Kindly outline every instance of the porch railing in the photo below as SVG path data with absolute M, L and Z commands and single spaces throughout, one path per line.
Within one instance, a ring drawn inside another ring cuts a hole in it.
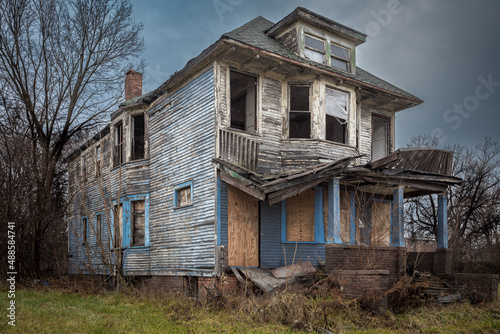
M 256 140 L 235 132 L 225 129 L 219 129 L 219 158 L 225 160 L 234 164 L 252 171 L 257 171 L 259 151 L 259 144 Z

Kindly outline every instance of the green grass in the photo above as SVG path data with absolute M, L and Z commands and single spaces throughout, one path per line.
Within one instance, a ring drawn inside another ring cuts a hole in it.
M 373 314 L 353 306 L 353 303 L 339 302 L 328 304 L 333 306 L 327 313 L 328 326 L 324 325 L 322 306 L 333 300 L 328 298 L 321 300 L 306 300 L 293 294 L 278 296 L 268 299 L 233 297 L 225 308 L 217 309 L 210 305 L 201 306 L 192 300 L 173 296 L 151 296 L 147 294 L 124 294 L 116 293 L 90 294 L 53 290 L 21 289 L 16 292 L 16 327 L 7 326 L 6 310 L 7 304 L 6 291 L 0 288 L 2 296 L 0 306 L 4 313 L 0 327 L 0 331 L 16 333 L 207 333 L 276 333 L 291 332 L 290 323 L 294 317 L 307 312 L 310 316 L 308 322 L 318 327 L 327 327 L 335 332 L 344 333 L 500 333 L 500 302 L 475 306 L 464 303 L 447 306 L 430 306 L 417 308 L 405 313 L 395 315 L 388 311 L 381 314 Z M 287 308 L 287 312 L 297 312 L 289 318 L 276 314 Z M 295 305 L 298 309 L 292 310 Z

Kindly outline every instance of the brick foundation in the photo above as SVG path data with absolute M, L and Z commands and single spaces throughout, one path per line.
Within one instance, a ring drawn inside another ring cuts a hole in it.
M 498 292 L 499 276 L 492 274 L 483 274 L 461 273 L 454 273 L 456 274 L 443 275 L 439 275 L 440 278 L 449 282 L 470 300 L 473 302 L 490 302 L 498 300 Z
M 353 245 L 327 244 L 325 247 L 325 268 L 326 272 L 330 272 L 334 270 L 363 270 L 367 269 L 374 270 L 388 270 L 390 275 L 398 275 L 405 272 L 406 268 L 406 249 L 403 247 L 369 247 Z
M 198 296 L 202 297 L 207 295 L 207 291 L 206 291 L 205 287 L 209 289 L 209 290 L 214 296 L 219 295 L 214 287 L 214 283 L 223 295 L 229 294 L 233 294 L 239 291 L 239 284 L 238 279 L 234 276 L 226 276 L 223 283 L 219 278 L 213 277 L 202 277 L 198 278 Z
M 453 274 L 453 254 L 452 250 L 448 249 L 439 249 L 434 252 L 408 252 L 407 256 L 408 260 L 408 265 L 414 267 L 414 269 L 423 272 L 428 272 L 438 274 Z
M 146 280 L 146 286 L 150 289 L 154 291 L 160 291 L 169 293 L 182 294 L 184 293 L 184 277 L 178 276 L 154 276 Z
M 340 283 L 342 288 L 341 292 L 342 296 L 348 299 L 352 299 L 357 298 L 363 306 L 375 310 L 382 310 L 388 308 L 387 296 L 385 293 L 389 288 L 390 274 L 388 270 L 340 270 L 338 273 Z

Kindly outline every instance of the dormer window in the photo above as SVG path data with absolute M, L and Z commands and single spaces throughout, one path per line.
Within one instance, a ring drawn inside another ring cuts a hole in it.
M 349 72 L 350 54 L 349 50 L 340 46 L 334 44 L 330 44 L 331 46 L 331 60 L 330 66 L 338 68 Z
M 325 45 L 325 41 L 321 39 L 316 38 L 305 33 L 305 41 L 304 56 L 307 58 L 320 63 L 325 63 L 325 52 L 326 50 Z

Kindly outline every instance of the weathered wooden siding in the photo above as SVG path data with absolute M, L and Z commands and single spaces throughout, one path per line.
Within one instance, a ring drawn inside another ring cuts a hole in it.
M 319 265 L 319 261 L 324 261 L 325 257 L 325 245 L 322 243 L 281 243 L 281 205 L 277 205 L 271 206 L 265 203 L 261 203 L 260 209 L 261 217 L 260 256 L 261 267 L 266 268 L 276 268 L 298 262 L 303 261 L 310 261 L 314 265 Z
M 361 109 L 360 129 L 359 140 L 359 149 L 360 153 L 366 155 L 362 160 L 365 161 L 371 161 L 372 127 L 372 118 L 373 114 L 381 115 L 390 118 L 390 152 L 393 152 L 395 149 L 395 113 L 391 112 L 381 109 L 376 109 L 372 107 L 368 107 L 362 106 Z
M 151 207 L 150 211 L 151 261 L 152 274 L 183 275 L 213 275 L 215 260 L 215 173 L 211 160 L 215 155 L 215 112 L 214 69 L 210 68 L 179 89 L 160 98 L 150 110 L 150 129 Z M 192 205 L 174 209 L 174 186 L 184 182 L 192 182 Z

